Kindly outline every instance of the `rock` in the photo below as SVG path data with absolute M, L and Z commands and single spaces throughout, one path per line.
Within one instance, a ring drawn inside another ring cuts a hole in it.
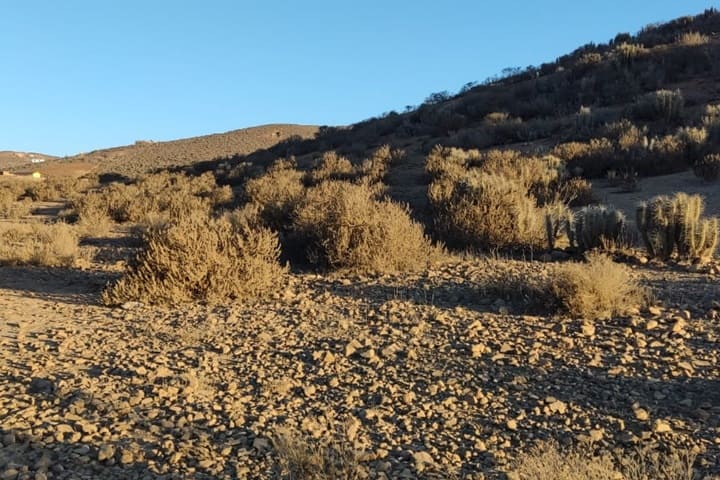
M 510 430 L 512 431 L 517 430 L 518 426 L 517 421 L 513 419 L 511 419 L 506 422 L 506 427 Z
M 594 324 L 588 322 L 584 322 L 581 327 L 581 331 L 582 335 L 587 337 L 591 337 L 595 335 L 595 328 Z
M 109 444 L 105 444 L 100 447 L 98 454 L 98 458 L 97 456 L 98 461 L 103 461 L 109 459 L 113 457 L 115 453 L 115 447 Z
M 683 318 L 677 317 L 672 327 L 672 332 L 675 333 L 682 333 L 687 323 Z
M 640 408 L 635 408 L 634 411 L 635 418 L 639 421 L 644 422 L 649 420 L 649 414 L 646 409 Z
M 262 452 L 267 451 L 271 449 L 271 445 L 269 440 L 265 438 L 257 437 L 253 440 L 252 447 L 253 448 L 259 452 Z
M 413 461 L 415 462 L 416 466 L 423 464 L 431 465 L 435 463 L 432 457 L 428 452 L 424 451 L 419 451 L 412 454 Z
M 480 357 L 486 350 L 486 346 L 483 344 L 475 344 L 471 346 L 471 356 L 474 358 Z
M 589 435 L 590 438 L 593 442 L 597 442 L 603 439 L 604 434 L 604 430 L 602 429 L 594 429 L 590 430 Z
M 120 459 L 120 463 L 124 465 L 128 464 L 133 463 L 134 459 L 134 455 L 133 455 L 132 451 L 131 451 L 127 449 L 123 449 L 121 453 Z
M 645 325 L 645 329 L 649 331 L 654 329 L 658 327 L 660 325 L 659 324 L 656 320 L 652 319 L 651 319 L 647 321 Z
M 55 385 L 53 381 L 49 379 L 35 377 L 37 378 L 32 378 L 28 390 L 28 394 L 47 394 L 52 393 L 55 389 Z
M 656 306 L 649 306 L 647 309 L 647 310 L 650 315 L 657 316 L 661 315 L 662 311 L 662 309 Z
M 654 422 L 653 427 L 653 432 L 658 433 L 664 433 L 671 432 L 672 428 L 668 422 L 660 419 L 659 419 Z

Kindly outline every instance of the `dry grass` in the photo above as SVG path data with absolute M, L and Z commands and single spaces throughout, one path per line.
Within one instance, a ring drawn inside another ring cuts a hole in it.
M 281 479 L 288 480 L 357 480 L 367 478 L 367 469 L 361 465 L 357 453 L 348 440 L 344 437 L 322 442 L 307 438 L 288 430 L 278 432 L 273 440 L 278 460 L 275 466 L 275 472 Z
M 700 476 L 694 472 L 693 467 L 696 456 L 693 452 L 685 450 L 677 450 L 664 454 L 646 448 L 618 458 L 609 454 L 595 454 L 590 445 L 578 446 L 562 451 L 555 442 L 541 442 L 518 458 L 513 469 L 508 475 L 508 480 L 699 480 Z
M 550 279 L 549 289 L 565 311 L 573 316 L 589 319 L 605 318 L 624 313 L 630 309 L 640 307 L 647 302 L 647 295 L 631 276 L 629 269 L 625 266 L 614 262 L 608 256 L 598 253 L 591 253 L 586 256 L 586 263 L 569 263 L 561 265 Z
M 225 218 L 213 219 L 196 214 L 179 221 L 159 224 L 148 228 L 144 236 L 144 245 L 135 262 L 125 276 L 103 293 L 103 299 L 106 304 L 113 305 L 129 301 L 137 301 L 156 304 L 172 304 L 194 301 L 216 302 L 231 299 L 251 299 L 260 297 L 276 289 L 286 270 L 278 262 L 280 250 L 277 235 L 269 230 L 241 220 L 234 223 Z
M 79 257 L 78 235 L 72 227 L 64 223 L 52 224 L 34 224 L 0 223 L 0 264 L 7 265 L 31 265 L 53 267 L 65 267 L 72 266 Z
M 623 479 L 622 475 L 615 467 L 612 457 L 608 455 L 604 456 L 596 456 L 590 453 L 585 449 L 575 449 L 562 453 L 556 443 L 550 442 L 544 442 L 538 444 L 524 454 L 519 457 L 513 470 L 508 475 L 508 480 L 619 480 Z
M 704 45 L 710 42 L 710 38 L 706 35 L 702 34 L 698 32 L 689 32 L 681 34 L 677 37 L 676 42 L 678 45 L 685 46 L 695 46 Z
M 307 259 L 312 263 L 329 268 L 379 272 L 416 270 L 424 267 L 436 254 L 435 249 L 423 232 L 422 226 L 411 219 L 405 207 L 385 199 L 376 199 L 372 188 L 366 185 L 356 185 L 345 182 L 327 181 L 309 190 L 298 206 L 294 218 L 294 230 L 297 237 L 305 246 Z

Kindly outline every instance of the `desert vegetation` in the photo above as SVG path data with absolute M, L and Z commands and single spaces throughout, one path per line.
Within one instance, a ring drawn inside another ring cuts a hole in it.
M 710 11 L 582 47 L 554 61 L 467 85 L 458 93 L 432 93 L 422 105 L 343 127 L 259 129 L 256 138 L 234 133 L 175 142 L 151 142 L 83 155 L 97 170 L 79 178 L 44 178 L 30 183 L 11 177 L 0 186 L 0 308 L 5 318 L 0 339 L 0 478 L 241 478 L 315 479 L 359 478 L 694 480 L 720 474 L 717 379 L 720 375 L 718 224 L 720 111 L 711 81 L 720 73 L 720 13 Z

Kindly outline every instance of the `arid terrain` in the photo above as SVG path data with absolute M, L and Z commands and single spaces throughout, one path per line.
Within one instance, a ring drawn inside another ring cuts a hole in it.
M 345 127 L 268 126 L 171 142 L 147 142 L 43 162 L 40 177 L 0 176 L 0 480 L 51 479 L 269 479 L 715 480 L 720 478 L 720 263 L 717 258 L 720 189 L 720 12 L 714 10 L 644 29 L 636 35 L 622 34 L 608 44 L 584 46 L 556 61 L 466 88 L 458 94 L 436 93 L 418 107 Z M 0 163 L 3 169 L 27 171 L 27 165 Z

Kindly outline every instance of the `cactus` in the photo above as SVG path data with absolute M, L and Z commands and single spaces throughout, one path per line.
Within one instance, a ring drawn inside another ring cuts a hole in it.
M 624 215 L 620 211 L 601 205 L 595 205 L 582 208 L 576 215 L 571 227 L 568 229 L 571 243 L 583 251 L 605 247 L 608 242 L 620 242 L 624 234 L 626 221 Z
M 704 207 L 703 199 L 698 195 L 690 195 L 683 193 L 677 193 L 674 197 L 660 196 L 653 198 L 647 203 L 641 203 L 637 209 L 637 225 L 649 255 L 665 260 L 669 258 L 676 252 L 679 258 L 687 260 L 705 259 L 713 255 L 717 246 L 718 238 L 718 218 L 701 219 Z
M 545 227 L 548 245 L 549 250 L 554 250 L 557 240 L 561 235 L 564 228 L 569 236 L 569 230 L 568 226 L 572 221 L 572 213 L 565 204 L 559 202 L 545 207 Z

